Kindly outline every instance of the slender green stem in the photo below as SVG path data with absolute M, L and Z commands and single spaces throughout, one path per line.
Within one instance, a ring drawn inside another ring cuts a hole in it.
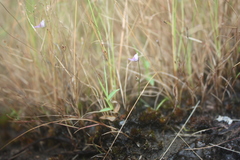
M 177 51 L 176 47 L 177 41 L 176 42 L 177 36 L 177 32 L 176 27 L 177 29 L 176 23 L 177 15 L 176 10 L 177 12 L 177 2 L 175 0 L 173 1 L 172 14 L 171 24 L 172 38 L 172 46 L 173 62 L 173 70 L 175 75 L 176 75 L 177 69 Z
M 138 67 L 139 73 L 138 86 L 138 95 L 140 95 L 140 89 L 141 77 L 141 73 L 140 60 L 138 60 Z

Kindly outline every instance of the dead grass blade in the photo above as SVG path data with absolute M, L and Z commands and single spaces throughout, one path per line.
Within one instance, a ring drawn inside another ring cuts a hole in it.
M 142 95 L 146 89 L 150 82 L 157 74 L 158 73 L 155 73 L 148 82 L 145 86 L 142 91 L 139 95 L 137 99 L 129 112 L 123 124 L 119 130 L 116 136 L 108 150 L 103 159 L 103 160 L 106 159 L 106 158 L 113 146 L 118 137 L 126 123 L 128 119 L 136 105 Z
M 207 146 L 198 148 L 184 149 L 187 150 L 193 150 L 208 149 L 214 147 L 218 147 L 223 149 L 237 153 L 240 153 L 239 151 L 232 150 L 225 147 L 219 146 L 221 145 L 228 142 L 239 139 L 240 137 L 236 137 L 238 138 L 231 139 L 217 144 L 208 143 L 211 145 L 209 146 Z
M 185 127 L 188 122 L 195 111 L 198 106 L 200 102 L 199 100 L 198 102 L 194 107 L 194 108 L 186 121 L 179 131 L 170 144 L 166 150 L 161 157 L 160 160 L 162 160 L 167 152 L 168 152 L 172 145 L 180 134 Z
M 113 130 L 115 130 L 117 129 L 111 126 L 109 126 L 103 123 L 98 122 L 94 120 L 88 119 L 70 118 L 66 118 L 64 119 L 58 120 L 42 124 L 32 128 L 28 130 L 16 137 L 0 148 L 0 150 L 4 149 L 7 146 L 21 137 L 26 134 L 38 128 L 49 125 L 50 124 L 57 124 L 72 128 L 77 129 L 78 129 L 78 130 L 74 132 L 74 134 L 80 130 L 91 127 L 99 125 L 101 125 L 105 127 L 107 127 Z M 89 121 L 95 123 L 97 123 L 89 126 L 81 127 L 81 128 L 65 124 L 64 124 L 60 122 L 62 122 L 66 121 Z

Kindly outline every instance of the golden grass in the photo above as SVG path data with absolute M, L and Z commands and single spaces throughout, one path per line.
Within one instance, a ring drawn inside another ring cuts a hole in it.
M 239 61 L 239 34 L 238 29 L 239 19 L 237 11 L 240 7 L 238 1 L 211 0 L 167 1 L 142 0 L 138 1 L 90 0 L 76 1 L 48 0 L 43 2 L 17 0 L 19 1 L 2 1 L 0 6 L 1 26 L 0 64 L 1 98 L 0 104 L 4 110 L 17 110 L 21 116 L 28 115 L 46 114 L 50 111 L 60 114 L 74 114 L 80 116 L 90 111 L 98 111 L 109 106 L 105 99 L 113 91 L 120 88 L 113 99 L 126 109 L 132 108 L 129 104 L 138 96 L 139 84 L 135 77 L 140 78 L 140 85 L 141 91 L 152 76 L 156 74 L 150 86 L 145 89 L 143 96 L 151 96 L 153 101 L 160 95 L 169 98 L 172 106 L 181 106 L 182 102 L 190 99 L 193 105 L 200 98 L 203 102 L 207 96 L 212 96 L 221 102 L 226 93 L 233 93 L 232 84 L 237 77 L 239 65 L 235 66 Z M 140 57 L 141 74 L 136 63 L 127 61 L 138 51 Z M 34 29 L 44 18 L 47 27 Z M 156 106 L 161 102 L 156 102 Z

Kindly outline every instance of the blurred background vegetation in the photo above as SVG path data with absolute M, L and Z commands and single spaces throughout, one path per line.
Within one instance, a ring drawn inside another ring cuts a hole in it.
M 0 40 L 0 100 L 1 112 L 8 112 L 17 117 L 55 114 L 64 115 L 74 115 L 81 116 L 89 112 L 102 110 L 106 108 L 114 109 L 118 106 L 128 111 L 141 90 L 145 102 L 156 109 L 165 103 L 171 108 L 180 107 L 184 104 L 192 106 L 199 100 L 205 102 L 207 98 L 212 98 L 221 104 L 225 97 L 233 96 L 238 81 L 239 71 L 239 12 L 240 6 L 238 0 L 172 0 L 161 1 L 149 0 L 128 1 L 108 0 L 76 0 L 72 1 L 60 0 L 48 0 L 44 1 L 30 0 L 23 0 L 7 1 L 1 0 L 0 11 Z M 129 62 L 128 58 L 132 58 L 137 52 L 139 56 L 139 62 Z M 46 27 L 42 28 L 33 28 L 45 19 Z

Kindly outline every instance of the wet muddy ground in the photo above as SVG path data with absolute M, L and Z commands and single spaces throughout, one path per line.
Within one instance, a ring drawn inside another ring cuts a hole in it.
M 221 104 L 219 104 L 209 101 L 204 104 L 200 104 L 178 137 L 176 138 L 178 132 L 186 121 L 194 107 L 188 106 L 173 109 L 164 106 L 158 111 L 139 103 L 134 109 L 114 144 L 106 159 L 146 160 L 155 159 L 176 160 L 196 160 L 200 159 L 209 160 L 235 160 L 240 159 L 240 122 L 238 121 L 240 113 L 240 100 L 237 95 L 227 99 Z M 116 120 L 112 121 L 100 119 L 98 114 L 89 115 L 83 120 L 56 121 L 48 118 L 39 118 L 36 122 L 31 119 L 18 121 L 9 119 L 1 123 L 0 143 L 1 147 L 29 129 L 51 121 L 52 123 L 46 124 L 40 127 L 37 127 L 15 140 L 0 151 L 0 160 L 14 159 L 18 160 L 37 159 L 41 160 L 90 159 L 98 160 L 103 159 L 117 134 L 117 130 L 121 127 L 128 112 L 124 112 L 116 116 Z M 225 120 L 221 121 L 216 119 L 219 115 L 226 116 L 233 119 L 232 124 Z

